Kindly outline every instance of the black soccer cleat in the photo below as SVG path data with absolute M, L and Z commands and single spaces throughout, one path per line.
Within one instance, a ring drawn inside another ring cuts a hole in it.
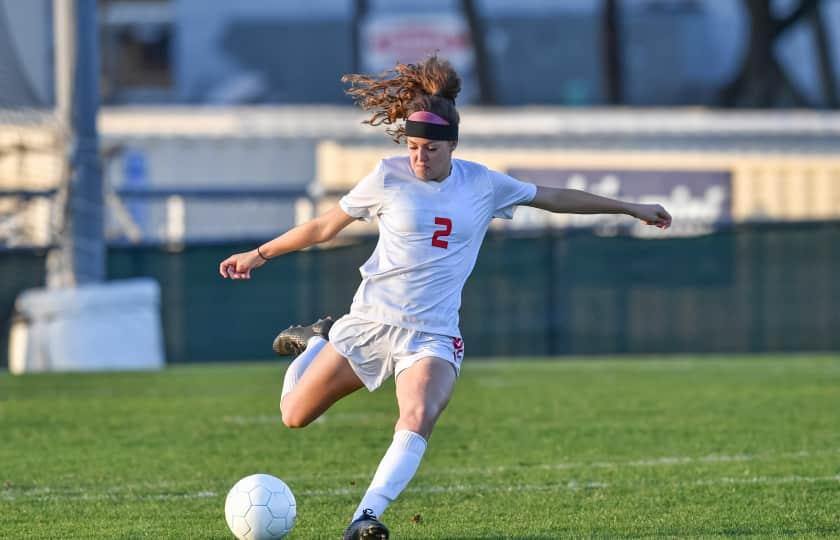
M 295 357 L 301 354 L 306 348 L 308 340 L 314 336 L 318 336 L 327 339 L 329 331 L 334 322 L 332 316 L 326 316 L 307 326 L 293 325 L 279 333 L 274 340 L 272 347 L 275 353 L 279 355 L 289 355 Z
M 371 509 L 365 509 L 362 515 L 351 523 L 345 531 L 343 536 L 343 540 L 388 540 L 389 534 L 387 527 L 379 521 Z

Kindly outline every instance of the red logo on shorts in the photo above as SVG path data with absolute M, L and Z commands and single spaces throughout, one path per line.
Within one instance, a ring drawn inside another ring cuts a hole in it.
M 453 357 L 456 362 L 463 358 L 464 350 L 464 346 L 462 338 L 456 338 L 458 337 L 452 339 L 453 351 Z

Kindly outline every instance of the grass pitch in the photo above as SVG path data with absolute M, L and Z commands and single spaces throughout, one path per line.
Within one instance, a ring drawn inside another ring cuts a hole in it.
M 647 359 L 605 359 L 485 362 L 467 358 L 455 395 L 437 427 L 417 476 L 383 518 L 395 539 L 720 537 L 759 538 L 840 538 L 840 356 L 763 357 Z M 288 430 L 280 424 L 277 405 L 285 363 L 176 366 L 159 373 L 0 376 L 0 538 L 23 538 L 230 538 L 222 510 L 227 490 L 242 476 L 263 471 L 285 479 L 298 499 L 298 520 L 290 538 L 339 538 L 390 440 L 396 409 L 392 383 L 372 394 L 362 390 L 340 402 L 316 423 L 302 430 Z

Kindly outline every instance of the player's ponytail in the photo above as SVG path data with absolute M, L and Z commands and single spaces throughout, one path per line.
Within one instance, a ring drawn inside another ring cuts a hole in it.
M 344 75 L 341 80 L 352 85 L 346 91 L 361 108 L 374 114 L 364 122 L 374 126 L 384 124 L 390 126 L 405 119 L 415 111 L 429 111 L 441 117 L 452 125 L 457 126 L 459 122 L 459 115 L 455 107 L 455 101 L 461 89 L 461 80 L 449 62 L 433 55 L 418 64 L 397 64 L 394 69 L 377 76 L 358 74 Z M 404 124 L 400 124 L 385 130 L 399 143 L 405 136 Z

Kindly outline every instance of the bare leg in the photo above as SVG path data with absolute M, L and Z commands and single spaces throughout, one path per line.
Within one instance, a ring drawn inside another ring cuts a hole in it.
M 396 382 L 396 391 L 400 416 L 394 431 L 407 430 L 416 433 L 428 440 L 436 422 L 448 403 L 453 391 L 456 380 L 456 375 L 452 364 L 442 359 L 430 357 L 419 361 L 409 368 L 400 373 Z
M 339 399 L 361 388 L 363 384 L 350 366 L 348 360 L 336 351 L 329 342 L 317 355 L 294 388 L 281 399 L 281 413 L 284 424 L 291 428 L 304 427 L 316 419 Z
M 437 420 L 450 399 L 456 379 L 455 369 L 448 361 L 430 356 L 419 361 L 399 374 L 396 383 L 396 390 L 400 414 L 393 441 L 379 465 L 370 486 L 354 514 L 354 519 L 359 518 L 367 508 L 376 516 L 380 516 L 391 502 L 402 492 L 416 472 L 426 448 L 428 439 Z

